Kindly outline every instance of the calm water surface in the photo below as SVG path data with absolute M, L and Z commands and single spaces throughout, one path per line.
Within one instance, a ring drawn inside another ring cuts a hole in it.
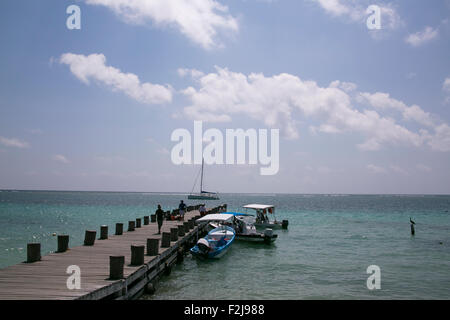
M 227 202 L 229 210 L 238 211 L 242 205 L 252 203 L 274 204 L 278 219 L 289 219 L 289 230 L 280 230 L 278 240 L 271 246 L 235 242 L 229 252 L 219 261 L 199 261 L 188 255 L 182 264 L 175 267 L 169 277 L 163 277 L 158 285 L 156 294 L 142 299 L 450 299 L 450 196 L 360 195 L 294 195 L 222 194 L 220 202 L 209 202 L 208 207 Z M 77 192 L 4 192 L 0 193 L 0 268 L 26 260 L 26 242 L 41 242 L 43 255 L 56 249 L 56 238 L 52 234 L 70 234 L 70 246 L 82 245 L 85 229 L 98 229 L 100 225 L 107 224 L 113 231 L 116 222 L 123 222 L 154 213 L 159 202 L 166 209 L 176 208 L 181 198 L 190 204 L 184 195 L 174 194 Z M 381 290 L 370 291 L 365 284 L 369 275 L 365 272 L 370 265 L 378 265 L 381 270 Z M 416 221 L 416 236 L 410 236 L 409 217 Z

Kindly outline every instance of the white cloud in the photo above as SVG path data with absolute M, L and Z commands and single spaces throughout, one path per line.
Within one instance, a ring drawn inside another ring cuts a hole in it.
M 368 166 L 367 164 L 367 169 L 368 169 L 372 172 L 378 174 L 385 173 L 388 171 L 385 168 L 371 164 L 369 164 Z
M 351 21 L 361 23 L 365 26 L 365 22 L 369 15 L 365 12 L 369 6 L 374 4 L 372 1 L 339 0 L 312 0 L 319 4 L 322 9 L 329 14 L 336 17 L 347 18 Z M 395 8 L 390 4 L 376 4 L 379 6 L 381 13 L 382 29 L 395 29 L 403 23 Z M 371 34 L 374 31 L 378 32 L 378 30 L 372 30 Z
M 292 75 L 284 73 L 270 77 L 254 73 L 247 75 L 240 73 L 232 72 L 227 69 L 216 67 L 216 72 L 205 75 L 195 80 L 199 88 L 190 87 L 184 90 L 183 94 L 190 100 L 190 105 L 184 108 L 184 113 L 188 118 L 205 121 L 218 122 L 232 121 L 232 117 L 245 115 L 256 120 L 262 121 L 266 126 L 273 128 L 279 128 L 284 137 L 291 139 L 295 139 L 299 137 L 297 125 L 302 117 L 321 123 L 310 127 L 314 133 L 360 133 L 366 140 L 357 146 L 363 150 L 378 150 L 384 145 L 402 145 L 420 147 L 427 141 L 435 139 L 434 148 L 445 139 L 445 134 L 440 136 L 434 136 L 427 131 L 414 132 L 398 124 L 395 119 L 383 116 L 378 112 L 385 112 L 385 108 L 392 108 L 401 111 L 404 119 L 411 120 L 434 127 L 430 115 L 417 106 L 409 107 L 400 101 L 393 99 L 387 94 L 349 94 L 348 89 L 355 90 L 356 85 L 347 86 L 347 92 L 340 88 L 341 81 L 333 81 L 329 87 L 320 87 L 315 81 L 306 81 Z M 371 110 L 359 111 L 355 106 L 356 101 L 362 101 L 368 104 L 377 106 L 377 111 Z
M 435 134 L 433 135 L 428 134 L 428 132 L 424 132 L 427 136 L 428 144 L 433 150 L 445 152 L 450 151 L 450 127 L 448 124 L 444 123 L 439 125 L 435 128 Z
M 432 171 L 432 168 L 426 165 L 422 164 L 419 164 L 415 167 L 419 170 L 424 172 L 428 172 L 428 173 Z
M 421 31 L 408 35 L 405 39 L 406 42 L 413 46 L 417 47 L 422 45 L 438 37 L 439 33 L 438 29 L 433 29 L 432 27 L 428 26 L 422 31 Z
M 53 160 L 59 162 L 66 164 L 70 163 L 70 162 L 64 155 L 58 154 L 52 157 Z
M 25 141 L 15 138 L 8 138 L 0 136 L 0 144 L 1 144 L 7 147 L 23 148 L 27 148 L 29 147 L 29 143 Z
M 398 173 L 404 175 L 409 175 L 408 171 L 402 167 L 394 165 L 390 165 L 389 167 L 393 172 Z
M 447 92 L 450 92 L 450 77 L 448 78 L 446 78 L 443 84 L 443 90 Z
M 434 127 L 435 124 L 430 113 L 426 112 L 421 108 L 417 105 L 407 106 L 404 102 L 391 98 L 389 94 L 385 93 L 378 92 L 373 94 L 369 93 L 360 93 L 357 98 L 358 102 L 362 103 L 366 103 L 377 109 L 381 110 L 386 109 L 392 109 L 401 112 L 404 120 L 410 121 L 414 121 L 420 124 L 430 127 Z
M 105 6 L 114 12 L 126 22 L 132 24 L 145 24 L 149 22 L 158 27 L 173 27 L 177 29 L 192 41 L 200 45 L 205 49 L 209 49 L 220 45 L 216 39 L 219 32 L 229 32 L 234 33 L 238 31 L 238 21 L 228 13 L 228 8 L 215 0 L 85 0 L 87 4 Z
M 142 103 L 151 104 L 162 104 L 172 101 L 172 95 L 171 88 L 156 84 L 146 83 L 141 83 L 137 75 L 130 73 L 122 73 L 119 69 L 106 65 L 106 57 L 102 54 L 92 54 L 87 56 L 78 54 L 66 53 L 60 57 L 60 63 L 69 65 L 72 73 L 80 80 L 86 84 L 89 84 L 91 79 L 96 81 L 109 87 L 114 91 L 119 91 L 123 92 L 132 98 Z
M 182 77 L 184 77 L 189 76 L 193 78 L 199 78 L 203 76 L 204 74 L 204 73 L 200 71 L 195 69 L 179 68 L 177 71 L 179 76 Z

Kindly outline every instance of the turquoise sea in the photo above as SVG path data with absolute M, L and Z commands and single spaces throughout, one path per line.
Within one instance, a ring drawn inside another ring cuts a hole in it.
M 220 201 L 206 203 L 210 207 L 227 202 L 229 211 L 239 211 L 242 205 L 253 203 L 274 204 L 278 219 L 289 219 L 289 229 L 277 231 L 279 238 L 272 246 L 236 242 L 225 256 L 217 261 L 199 261 L 189 256 L 167 276 L 161 279 L 155 295 L 142 297 L 145 299 L 450 299 L 450 196 L 414 195 L 305 195 L 283 194 L 221 194 Z M 158 203 L 168 210 L 176 207 L 182 198 L 189 204 L 197 204 L 180 194 L 77 192 L 16 191 L 1 191 L 0 196 L 0 269 L 26 260 L 26 242 L 41 242 L 43 254 L 56 249 L 56 238 L 53 234 L 70 234 L 70 246 L 82 245 L 85 229 L 98 229 L 101 224 L 108 224 L 113 231 L 116 222 L 122 222 L 153 213 Z M 381 271 L 381 290 L 368 290 L 366 283 L 369 276 L 366 271 L 369 265 L 378 265 Z M 416 234 L 413 238 L 410 234 L 410 216 L 416 223 Z

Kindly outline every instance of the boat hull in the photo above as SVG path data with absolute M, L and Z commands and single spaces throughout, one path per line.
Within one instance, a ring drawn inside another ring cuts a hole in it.
M 263 234 L 254 234 L 250 235 L 246 234 L 236 234 L 236 240 L 249 242 L 264 243 L 272 243 L 277 239 L 277 235 L 276 234 L 269 237 L 270 236 L 266 236 Z
M 188 195 L 188 199 L 193 200 L 220 200 L 218 196 L 213 196 L 197 195 Z
M 205 252 L 200 249 L 198 244 L 197 244 L 189 250 L 193 256 L 203 259 L 217 259 L 222 257 L 229 249 L 234 241 L 236 237 L 235 231 L 229 227 L 219 227 L 210 231 L 207 236 L 203 239 L 207 240 L 210 244 L 217 242 L 218 238 L 215 238 L 215 235 L 219 234 L 220 239 L 222 237 L 221 232 L 224 236 L 226 243 L 220 246 L 213 245 L 208 252 Z
M 274 229 L 282 229 L 282 224 L 280 223 L 256 223 L 254 224 L 256 228 L 261 229 L 269 228 Z

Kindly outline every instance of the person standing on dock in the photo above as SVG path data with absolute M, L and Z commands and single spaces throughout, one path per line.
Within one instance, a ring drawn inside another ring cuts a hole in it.
M 184 217 L 186 208 L 187 207 L 183 200 L 182 199 L 179 205 L 179 214 L 182 221 L 184 221 Z
M 164 211 L 162 209 L 160 204 L 158 204 L 158 208 L 155 213 L 156 215 L 158 226 L 158 234 L 160 234 L 160 231 L 163 223 L 164 217 Z
M 200 215 L 202 216 L 206 215 L 206 209 L 204 204 L 202 204 L 199 209 Z

